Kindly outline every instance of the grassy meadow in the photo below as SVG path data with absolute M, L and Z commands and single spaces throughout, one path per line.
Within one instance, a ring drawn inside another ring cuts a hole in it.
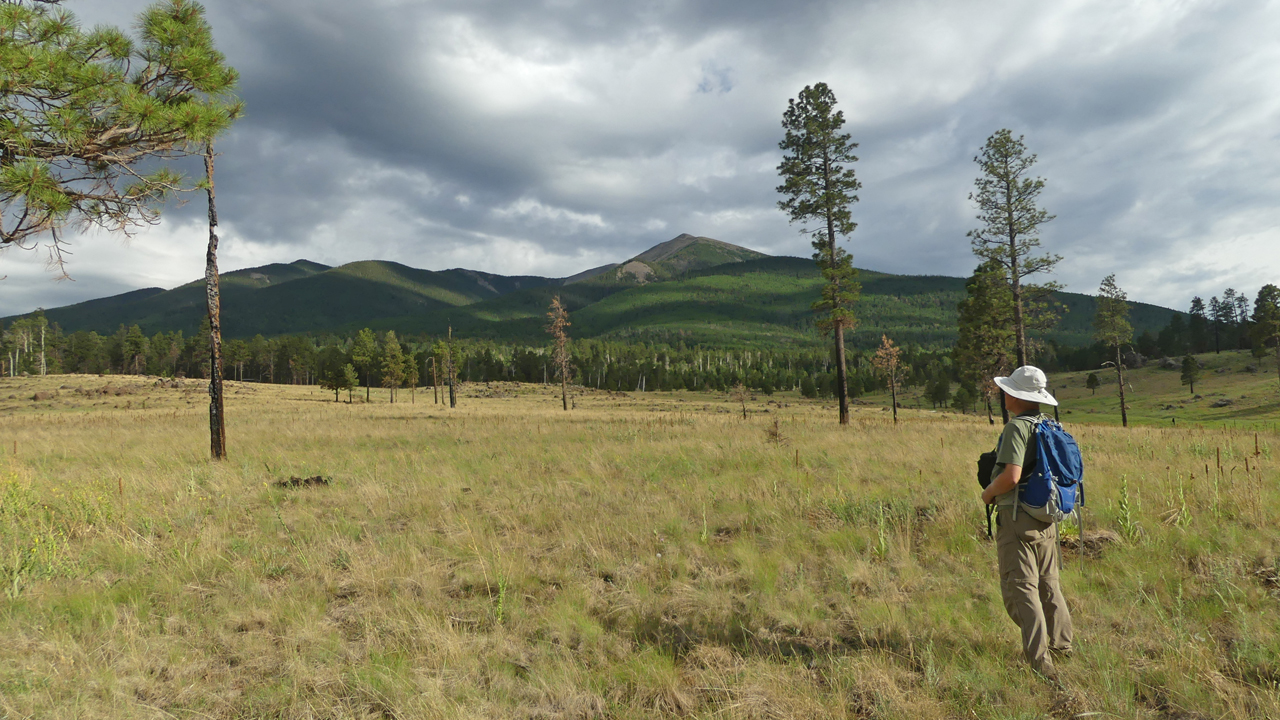
M 1125 371 L 1129 424 L 1144 426 L 1223 428 L 1246 430 L 1280 429 L 1280 387 L 1274 355 L 1256 359 L 1249 351 L 1225 351 L 1219 354 L 1209 353 L 1195 356 L 1203 366 L 1194 390 L 1182 384 L 1180 366 L 1171 369 L 1159 367 L 1158 360 L 1149 361 L 1143 368 Z M 1110 424 L 1119 425 L 1121 421 L 1115 371 L 1110 369 L 1095 370 L 1102 385 L 1093 392 L 1086 385 L 1089 372 L 1050 373 L 1051 388 L 1061 403 L 1061 420 L 1066 423 Z M 916 387 L 899 394 L 899 403 L 910 408 L 931 408 L 922 388 Z M 889 395 L 885 392 L 859 399 L 867 404 L 889 407 Z
M 551 388 L 502 384 L 466 386 L 455 411 L 433 404 L 430 392 L 349 405 L 316 388 L 228 383 L 229 461 L 207 461 L 207 399 L 198 380 L 160 386 L 154 378 L 60 376 L 0 381 L 0 718 L 798 718 L 1280 718 L 1280 495 L 1276 432 L 1151 418 L 1127 430 L 1108 424 L 1103 389 L 1092 399 L 1080 379 L 1064 378 L 1073 423 L 1089 469 L 1084 544 L 1070 524 L 1062 576 L 1077 628 L 1077 653 L 1060 664 L 1065 689 L 1045 685 L 1021 661 L 1016 628 L 1004 613 L 972 468 L 996 437 L 985 418 L 905 409 L 896 428 L 884 408 L 860 404 L 848 429 L 837 426 L 832 405 L 782 393 L 737 404 L 720 394 L 583 392 L 566 414 Z M 318 475 L 327 483 L 281 485 Z

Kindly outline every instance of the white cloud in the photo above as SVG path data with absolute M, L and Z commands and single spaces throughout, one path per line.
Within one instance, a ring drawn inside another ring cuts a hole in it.
M 532 198 L 524 197 L 504 207 L 494 208 L 492 212 L 495 216 L 504 220 L 521 220 L 534 224 L 549 224 L 569 233 L 585 228 L 605 230 L 609 226 L 598 213 L 586 214 L 558 207 L 552 207 Z

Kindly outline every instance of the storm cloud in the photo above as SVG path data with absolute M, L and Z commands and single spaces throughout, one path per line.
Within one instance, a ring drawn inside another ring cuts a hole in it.
M 858 174 L 863 183 L 849 246 L 859 266 L 896 273 L 968 275 L 976 264 L 964 234 L 973 227 L 974 156 L 988 136 L 1004 126 L 1025 138 L 1047 183 L 1042 205 L 1057 216 L 1042 232 L 1045 249 L 1065 256 L 1055 277 L 1074 291 L 1090 292 L 1112 271 L 1132 298 L 1177 307 L 1231 285 L 1252 295 L 1264 282 L 1280 282 L 1280 6 L 1269 2 L 803 2 L 651 0 L 633 3 L 507 0 L 341 2 L 336 0 L 221 0 L 206 4 L 220 46 L 240 72 L 247 114 L 221 142 L 217 181 L 224 234 L 223 269 L 305 258 L 328 264 L 382 258 L 431 269 L 465 267 L 493 272 L 563 276 L 632 255 L 685 231 L 776 254 L 809 255 L 808 242 L 776 207 L 781 112 L 802 87 L 822 80 L 833 87 L 859 150 Z M 99 233 L 77 238 L 69 270 L 76 283 L 54 282 L 38 253 L 10 250 L 0 256 L 0 315 L 54 306 L 145 286 L 173 287 L 203 273 L 203 198 L 194 198 L 127 243 Z M 64 4 L 85 22 L 131 26 L 142 0 L 69 0 Z

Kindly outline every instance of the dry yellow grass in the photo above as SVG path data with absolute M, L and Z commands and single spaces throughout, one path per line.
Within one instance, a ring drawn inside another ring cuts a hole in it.
M 210 464 L 203 386 L 156 387 L 153 379 L 64 376 L 0 380 L 0 689 L 0 715 L 13 718 L 162 717 L 400 718 L 621 717 L 765 718 L 1280 717 L 1280 550 L 1274 436 L 1244 432 L 1074 426 L 1089 463 L 1088 530 L 1109 529 L 1123 539 L 1065 558 L 1064 580 L 1077 622 L 1079 651 L 1063 668 L 1069 689 L 1056 692 L 1038 681 L 1020 662 L 1014 625 L 1003 615 L 971 468 L 995 438 L 985 419 L 907 411 L 897 429 L 880 409 L 855 408 L 852 428 L 838 428 L 832 408 L 782 395 L 750 401 L 747 421 L 726 397 L 698 394 L 578 395 L 574 412 L 562 413 L 555 387 L 468 386 L 457 411 L 435 406 L 420 392 L 415 403 L 338 404 L 317 388 L 229 384 L 229 462 Z M 317 474 L 332 484 L 282 489 L 277 481 Z M 1121 477 L 1127 477 L 1127 516 L 1121 512 Z

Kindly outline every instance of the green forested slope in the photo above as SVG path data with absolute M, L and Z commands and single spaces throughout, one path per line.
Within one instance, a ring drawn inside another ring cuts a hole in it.
M 822 344 L 811 307 L 823 280 L 809 259 L 768 256 L 710 239 L 681 235 L 617 267 L 622 268 L 642 262 L 653 271 L 644 277 L 608 270 L 594 277 L 567 281 L 531 276 L 509 277 L 466 270 L 428 271 L 384 261 L 363 261 L 332 268 L 303 260 L 228 273 L 222 277 L 224 334 L 230 338 L 304 333 L 349 332 L 364 327 L 408 333 L 443 334 L 451 327 L 458 336 L 518 342 L 545 341 L 545 315 L 552 296 L 559 294 L 570 310 L 573 336 L 761 347 Z M 902 276 L 861 270 L 862 296 L 855 310 L 859 321 L 850 338 L 854 347 L 873 348 L 884 333 L 898 342 L 945 348 L 956 339 L 956 305 L 964 296 L 964 279 L 940 276 Z M 153 288 L 46 311 L 47 317 L 67 331 L 90 330 L 109 334 L 121 325 L 139 325 L 147 335 L 162 331 L 196 332 L 204 315 L 204 283 L 198 281 L 167 291 Z M 1088 296 L 1063 292 L 1057 297 L 1065 309 L 1060 324 L 1044 337 L 1072 347 L 1090 344 L 1095 300 Z M 1131 316 L 1137 333 L 1164 327 L 1174 311 L 1135 302 Z
M 450 308 L 468 305 L 530 287 L 556 282 L 542 277 L 521 276 L 509 277 L 467 270 L 427 271 L 385 261 L 362 261 L 333 268 L 303 260 L 285 265 L 277 264 L 226 273 L 221 278 L 224 333 L 229 337 L 241 337 L 327 331 L 349 324 L 369 324 L 377 319 L 428 314 L 447 315 Z M 190 334 L 198 329 L 205 313 L 205 292 L 202 279 L 167 291 L 154 288 L 45 311 L 50 321 L 58 323 L 65 331 L 91 330 L 107 334 L 121 325 L 138 325 L 147 333 L 181 330 Z

